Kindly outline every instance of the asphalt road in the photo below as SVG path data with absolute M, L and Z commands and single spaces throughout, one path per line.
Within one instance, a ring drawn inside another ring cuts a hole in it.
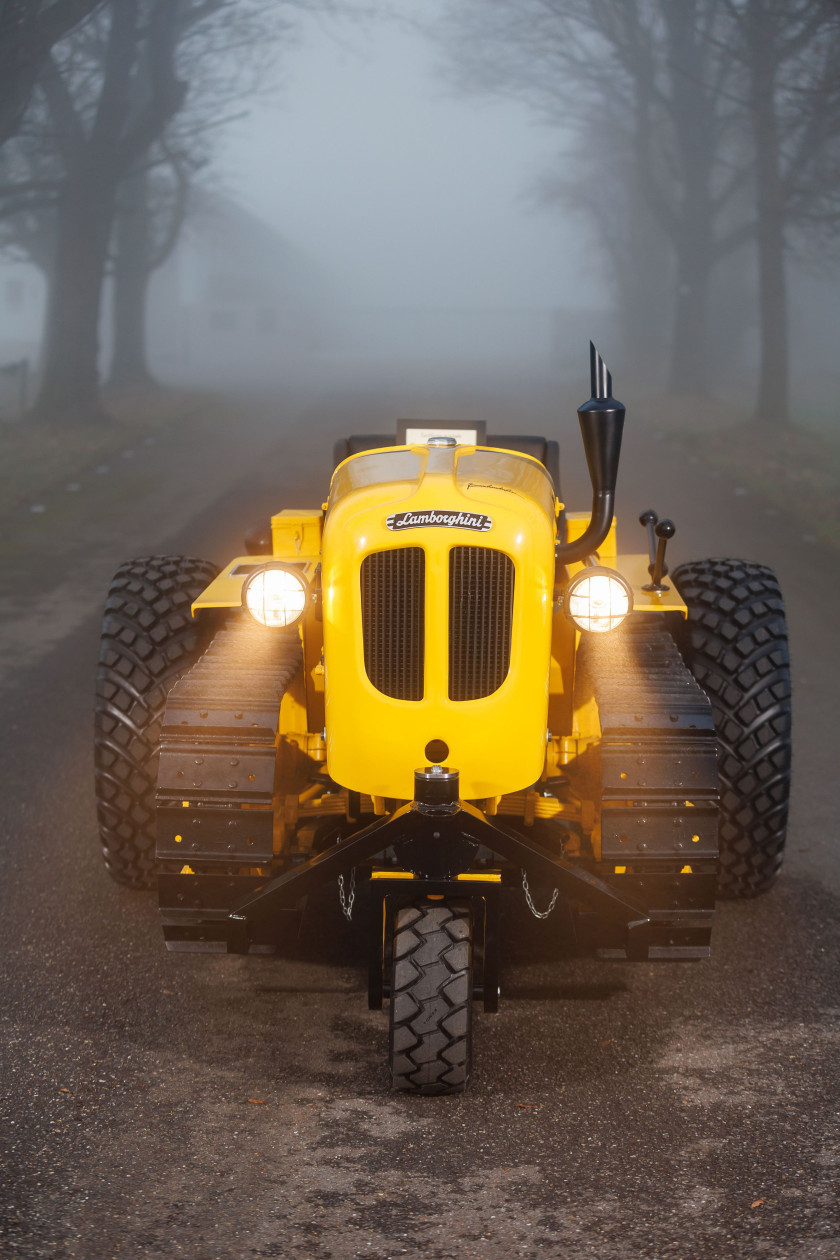
M 215 423 L 129 457 L 107 475 L 91 473 L 70 509 L 58 489 L 35 524 L 23 514 L 5 524 L 3 561 L 0 887 L 2 891 L 2 1254 L 23 1257 L 186 1257 L 197 1260 L 237 1257 L 600 1257 L 783 1257 L 790 1260 L 840 1258 L 840 1100 L 838 1096 L 840 867 L 836 802 L 840 682 L 836 662 L 840 605 L 837 556 L 803 540 L 801 529 L 696 464 L 683 466 L 667 445 L 628 419 L 619 502 L 623 549 L 643 549 L 634 514 L 649 505 L 677 520 L 672 562 L 707 555 L 739 555 L 775 565 L 787 594 L 794 658 L 796 743 L 794 804 L 786 867 L 774 891 L 757 901 L 720 905 L 709 963 L 621 964 L 563 957 L 552 928 L 517 918 L 509 935 L 500 1013 L 476 1013 L 475 1083 L 463 1098 L 417 1099 L 388 1093 L 385 1015 L 367 1011 L 360 944 L 342 920 L 332 891 L 317 903 L 294 957 L 269 959 L 166 954 L 152 897 L 117 888 L 104 873 L 97 848 L 92 787 L 91 710 L 98 612 L 108 573 L 127 555 L 166 550 L 224 559 L 239 550 L 243 528 L 267 509 L 321 502 L 332 433 L 376 429 L 391 414 L 484 414 L 525 430 L 545 424 L 552 409 L 546 388 L 524 398 L 517 424 L 513 389 L 492 398 L 417 385 L 402 403 L 392 393 L 292 394 L 269 405 L 238 407 L 234 428 Z M 573 416 L 562 431 L 578 507 L 587 506 Z

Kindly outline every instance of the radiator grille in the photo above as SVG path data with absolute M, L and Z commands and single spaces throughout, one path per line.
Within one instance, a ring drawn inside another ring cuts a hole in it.
M 370 554 L 363 560 L 361 568 L 362 617 L 365 669 L 373 686 L 388 696 L 403 700 L 422 700 L 424 692 L 425 620 L 425 554 L 422 548 L 403 548 Z
M 462 546 L 453 548 L 450 553 L 449 582 L 450 609 L 449 618 L 449 699 L 457 701 L 473 700 L 492 694 L 500 687 L 509 672 L 514 581 L 514 564 L 508 556 L 494 549 Z

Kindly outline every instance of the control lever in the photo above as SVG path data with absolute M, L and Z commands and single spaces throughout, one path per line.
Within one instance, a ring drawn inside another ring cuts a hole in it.
M 650 562 L 647 570 L 651 575 L 651 581 L 642 588 L 647 591 L 663 592 L 671 588 L 661 580 L 668 572 L 665 556 L 667 541 L 675 535 L 676 527 L 670 519 L 664 518 L 660 521 L 655 511 L 649 509 L 640 514 L 639 523 L 647 529 Z

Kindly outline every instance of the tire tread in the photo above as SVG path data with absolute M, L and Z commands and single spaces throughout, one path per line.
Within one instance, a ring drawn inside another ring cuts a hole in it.
M 673 572 L 673 580 L 688 608 L 688 619 L 680 643 L 687 665 L 712 702 L 719 749 L 718 758 L 721 799 L 718 892 L 721 897 L 753 897 L 772 887 L 782 863 L 786 836 L 791 763 L 791 696 L 788 642 L 783 598 L 775 574 L 764 565 L 731 559 L 714 559 L 683 564 Z
M 206 561 L 182 556 L 153 556 L 128 561 L 119 567 L 110 585 L 104 613 L 97 676 L 94 727 L 94 765 L 100 839 L 106 867 L 115 881 L 136 888 L 151 888 L 154 878 L 155 832 L 155 795 L 160 725 L 167 694 L 176 680 L 193 664 L 209 635 L 191 616 L 192 602 L 218 573 L 216 566 Z
M 444 903 L 426 902 L 400 908 L 395 917 L 390 1026 L 390 1059 L 394 1089 L 430 1095 L 462 1092 L 470 1078 L 472 995 L 472 924 L 470 902 L 448 901 Z

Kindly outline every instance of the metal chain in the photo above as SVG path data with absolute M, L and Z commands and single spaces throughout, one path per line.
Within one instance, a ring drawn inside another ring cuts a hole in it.
M 345 917 L 349 923 L 352 921 L 353 908 L 356 894 L 356 874 L 355 867 L 351 869 L 351 876 L 349 893 L 345 896 L 345 886 L 343 873 L 338 876 L 338 885 L 340 904 Z
M 538 911 L 533 901 L 527 878 L 526 870 L 522 869 L 522 886 L 528 906 L 535 918 L 542 920 L 547 919 L 551 914 L 555 907 L 559 893 L 558 889 L 554 888 L 550 903 L 545 911 Z

